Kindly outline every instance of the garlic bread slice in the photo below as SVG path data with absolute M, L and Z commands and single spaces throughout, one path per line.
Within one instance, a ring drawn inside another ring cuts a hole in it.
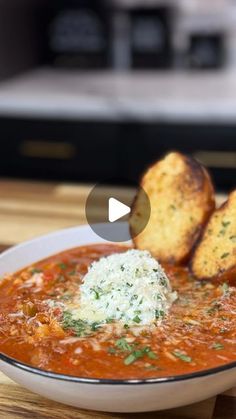
M 191 269 L 195 277 L 202 279 L 218 279 L 227 278 L 230 273 L 231 278 L 234 271 L 236 281 L 236 189 L 229 196 L 227 201 L 218 209 L 214 211 L 208 222 L 201 239 L 194 252 L 191 264 Z
M 136 248 L 149 250 L 160 262 L 178 264 L 185 262 L 188 258 L 193 246 L 198 238 L 204 225 L 215 207 L 214 190 L 211 180 L 207 172 L 197 161 L 178 152 L 172 152 L 149 168 L 141 180 L 141 186 L 149 197 L 151 208 L 151 214 L 148 223 L 143 231 L 135 237 L 135 233 L 138 229 L 139 224 L 145 215 L 147 210 L 141 193 L 138 193 L 132 207 L 130 222 L 130 228 L 134 244 Z

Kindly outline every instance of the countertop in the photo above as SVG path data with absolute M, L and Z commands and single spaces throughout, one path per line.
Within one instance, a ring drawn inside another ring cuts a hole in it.
M 236 79 L 234 70 L 198 71 L 179 71 L 175 70 L 163 71 L 134 71 L 130 72 L 90 71 L 67 70 L 42 67 L 22 74 L 0 83 L 0 116 L 31 117 L 72 120 L 125 121 L 152 122 L 180 122 L 235 123 L 236 117 Z
M 91 187 L 84 185 L 74 185 L 50 183 L 20 182 L 5 180 L 0 180 L 0 251 L 14 244 L 57 229 L 85 223 L 84 204 Z M 50 401 L 27 390 L 7 378 L 4 374 L 0 373 L 0 418 L 7 419 L 27 418 L 64 419 L 76 418 L 87 419 L 97 418 L 118 419 L 152 419 L 156 418 L 165 419 L 236 419 L 236 392 L 232 390 L 224 394 L 193 405 L 167 411 L 138 414 L 113 414 L 81 410 Z M 123 192 L 126 197 L 133 191 L 124 189 Z M 99 217 L 99 213 L 94 216 Z

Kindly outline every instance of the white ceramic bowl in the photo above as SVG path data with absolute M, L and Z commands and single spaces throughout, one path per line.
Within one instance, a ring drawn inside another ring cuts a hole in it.
M 0 353 L 0 368 L 2 372 L 21 385 L 43 396 L 56 401 L 86 409 L 114 412 L 137 412 L 167 409 L 193 403 L 210 397 L 233 387 L 236 383 L 236 362 L 215 368 L 185 375 L 144 380 L 117 380 L 91 379 L 79 377 L 75 377 L 48 372 L 22 363 Z M 94 243 L 105 242 L 93 232 L 89 226 L 83 226 L 56 232 L 16 246 L 5 252 L 0 257 L 0 276 L 16 271 L 39 260 L 69 248 Z M 128 228 L 124 223 L 120 223 L 120 228 Z M 109 224 L 103 228 L 111 228 Z

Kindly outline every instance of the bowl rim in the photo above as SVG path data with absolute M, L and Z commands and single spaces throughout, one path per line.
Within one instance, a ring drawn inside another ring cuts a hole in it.
M 38 368 L 17 360 L 1 352 L 0 353 L 0 361 L 4 362 L 11 366 L 30 373 L 51 379 L 54 379 L 62 381 L 84 384 L 92 384 L 99 385 L 97 384 L 110 385 L 134 385 L 157 384 L 172 383 L 196 378 L 200 378 L 219 373 L 235 368 L 236 368 L 236 361 L 232 362 L 212 368 L 196 371 L 191 373 L 162 377 L 157 377 L 142 379 L 112 379 L 81 377 L 53 372 Z M 55 236 L 82 228 L 88 228 L 88 225 L 79 225 L 54 231 L 47 234 L 41 235 L 34 238 L 12 246 L 0 254 L 0 258 L 4 257 L 4 255 L 9 254 L 17 248 L 33 244 L 43 239 L 50 238 L 51 236 Z M 127 246 L 130 243 L 126 242 Z M 101 224 L 107 224 L 106 222 Z
M 34 367 L 10 357 L 1 352 L 0 353 L 0 360 L 8 364 L 21 370 L 51 379 L 82 384 L 91 384 L 96 385 L 100 384 L 107 385 L 138 385 L 155 384 L 159 384 L 172 383 L 192 379 L 205 377 L 219 373 L 224 372 L 231 369 L 236 368 L 236 361 L 227 364 L 212 368 L 198 371 L 191 373 L 184 374 L 180 374 L 175 376 L 157 377 L 144 379 L 108 379 L 88 377 L 79 377 L 71 375 L 57 373 Z

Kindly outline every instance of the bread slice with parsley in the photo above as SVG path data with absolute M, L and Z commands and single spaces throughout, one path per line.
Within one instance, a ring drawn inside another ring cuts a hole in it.
M 195 277 L 202 279 L 227 279 L 228 275 L 232 278 L 232 273 L 235 273 L 235 281 L 236 279 L 236 189 L 229 196 L 227 201 L 218 209 L 211 216 L 200 241 L 195 250 L 191 263 L 191 269 Z
M 177 152 L 172 152 L 163 159 L 159 161 L 149 168 L 141 180 L 141 186 L 145 191 L 150 199 L 151 209 L 151 213 L 150 218 L 144 230 L 135 237 L 135 234 L 147 211 L 142 193 L 138 193 L 132 206 L 130 221 L 130 225 L 131 233 L 134 238 L 133 241 L 136 248 L 149 250 L 160 262 L 166 263 L 179 264 L 187 260 L 194 245 L 199 236 L 204 225 L 213 211 L 215 207 L 214 189 L 208 173 L 197 161 L 192 158 Z

